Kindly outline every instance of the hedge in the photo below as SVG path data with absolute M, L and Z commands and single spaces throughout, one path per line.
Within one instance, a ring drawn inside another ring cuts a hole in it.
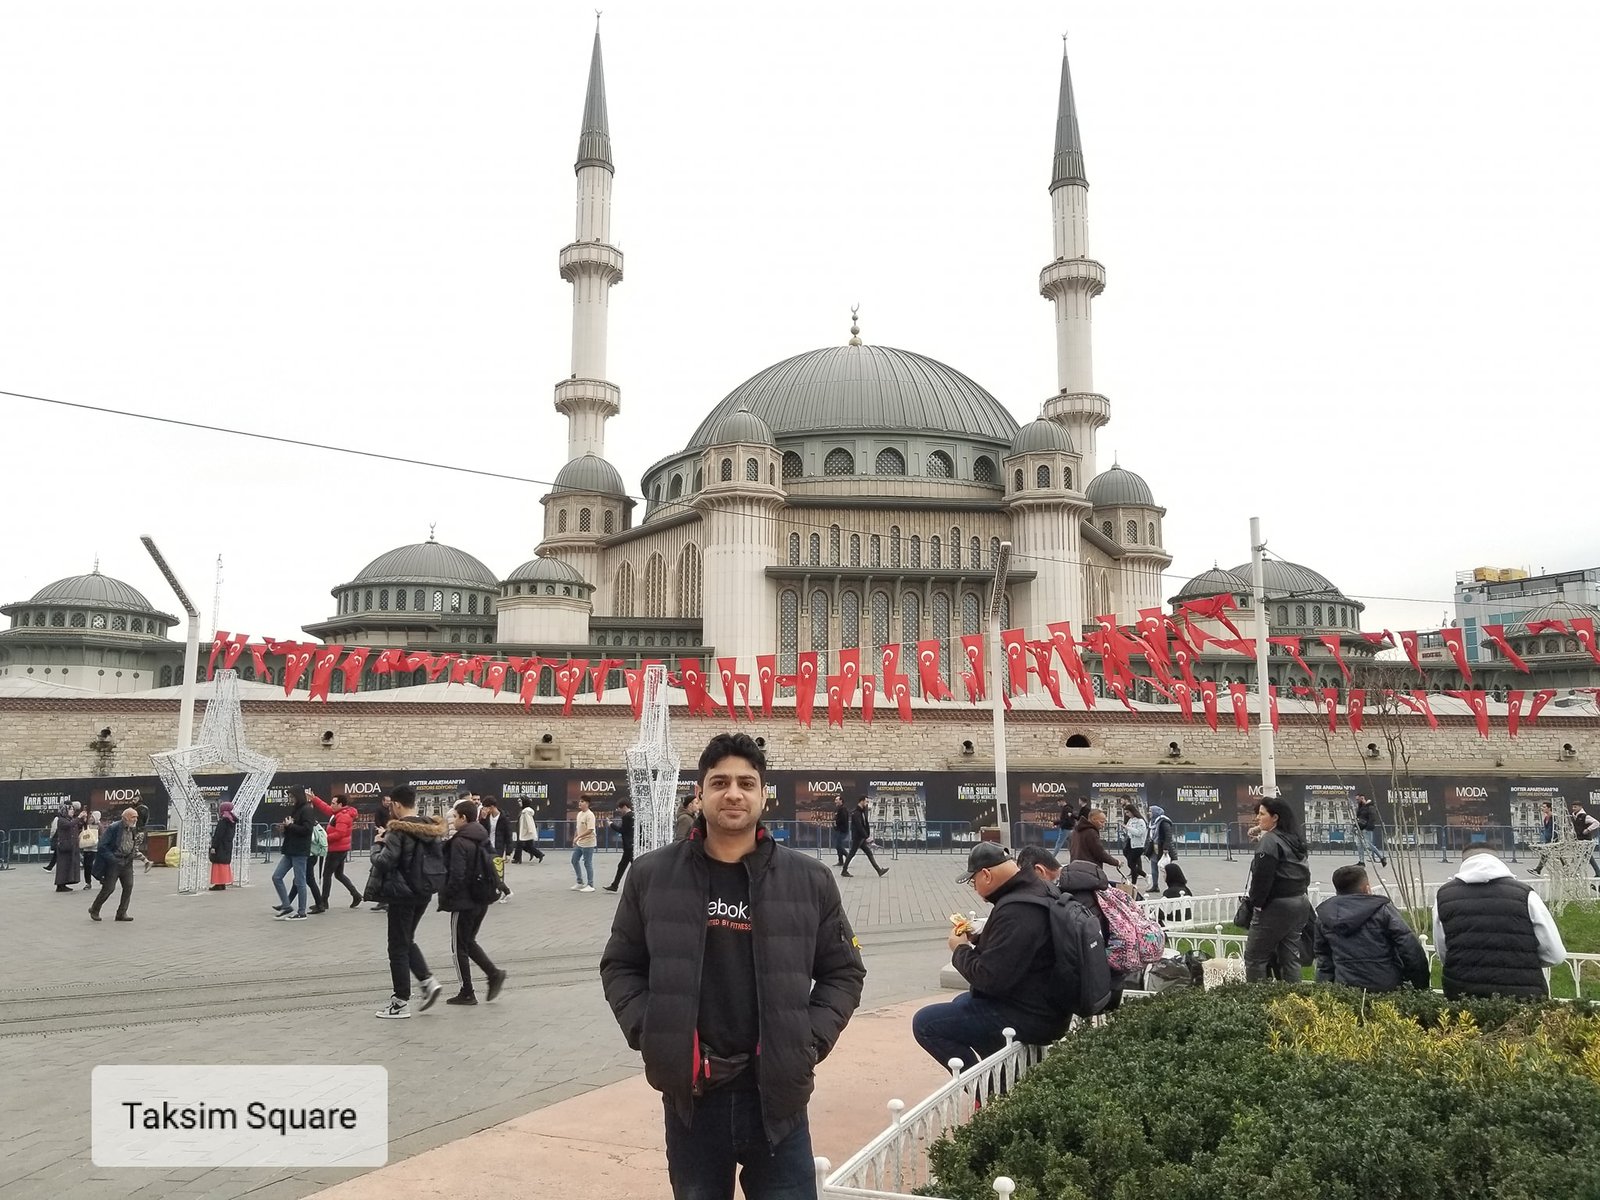
M 1452 1005 L 1436 994 L 1405 991 L 1379 1001 L 1345 989 L 1258 984 L 1169 994 L 1127 1005 L 1108 1025 L 1071 1035 L 1014 1089 L 930 1149 L 936 1183 L 923 1192 L 960 1200 L 993 1200 L 992 1179 L 1004 1174 L 1017 1182 L 1016 1200 L 1543 1200 L 1600 1196 L 1600 1014 L 1590 1006 L 1530 1005 L 1494 1000 Z

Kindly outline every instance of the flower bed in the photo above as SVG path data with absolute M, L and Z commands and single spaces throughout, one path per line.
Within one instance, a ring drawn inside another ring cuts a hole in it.
M 937 1194 L 959 1200 L 992 1200 L 997 1175 L 1017 1181 L 1016 1200 L 1314 1200 L 1600 1197 L 1600 1013 L 1588 1006 L 1481 1001 L 1453 1006 L 1437 995 L 1406 992 L 1378 1000 L 1342 989 L 1252 985 L 1202 992 L 1179 992 L 1126 1007 L 1111 1024 L 1070 1036 L 1005 1097 L 930 1149 Z

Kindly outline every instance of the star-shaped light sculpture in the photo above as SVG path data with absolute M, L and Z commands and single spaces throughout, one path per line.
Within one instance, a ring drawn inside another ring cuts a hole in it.
M 679 767 L 679 758 L 671 740 L 669 698 L 665 667 L 658 664 L 646 667 L 642 684 L 643 696 L 638 741 L 625 752 L 630 798 L 634 807 L 636 849 L 639 854 L 670 844 L 673 839 Z
M 250 750 L 245 742 L 237 672 L 218 669 L 213 679 L 213 695 L 206 708 L 197 742 L 191 746 L 150 756 L 178 818 L 179 894 L 196 894 L 209 886 L 209 859 L 199 848 L 209 845 L 209 832 L 217 816 L 204 797 L 193 773 L 198 767 L 229 766 L 243 769 L 247 774 L 233 801 L 236 823 L 233 859 L 235 884 L 249 883 L 252 817 L 265 795 L 279 765 L 278 760 Z
M 1571 823 L 1558 813 L 1554 822 L 1554 840 L 1538 847 L 1542 862 L 1542 871 L 1547 881 L 1547 896 L 1550 909 L 1558 917 L 1569 903 L 1594 904 L 1597 898 L 1590 882 L 1593 878 L 1590 863 L 1595 843 L 1577 839 Z

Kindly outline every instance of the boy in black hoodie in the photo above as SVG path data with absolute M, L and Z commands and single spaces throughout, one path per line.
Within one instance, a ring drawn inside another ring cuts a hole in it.
M 1406 984 L 1427 991 L 1431 984 L 1428 960 L 1415 933 L 1408 927 L 1388 898 L 1373 895 L 1366 870 L 1358 865 L 1340 867 L 1331 876 L 1336 893 L 1317 908 L 1314 938 L 1317 981 L 1355 987 L 1374 992 L 1394 991 Z
M 452 813 L 454 832 L 446 847 L 446 880 L 439 899 L 439 910 L 450 914 L 452 954 L 457 967 L 460 986 L 458 994 L 445 1002 L 450 1005 L 475 1005 L 477 1001 L 469 964 L 476 963 L 488 980 L 487 1000 L 493 1002 L 503 985 L 507 973 L 497 968 L 476 941 L 491 898 L 498 895 L 501 885 L 492 861 L 489 830 L 479 820 L 479 806 L 469 798 L 457 802 Z

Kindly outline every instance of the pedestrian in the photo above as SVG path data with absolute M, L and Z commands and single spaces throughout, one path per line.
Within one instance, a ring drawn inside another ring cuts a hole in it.
M 1542 804 L 1540 830 L 1538 844 L 1538 863 L 1530 870 L 1533 875 L 1541 875 L 1548 857 L 1548 846 L 1554 839 L 1554 819 L 1552 803 L 1547 801 Z
M 1437 891 L 1432 913 L 1433 944 L 1443 966 L 1443 989 L 1446 1000 L 1484 996 L 1503 996 L 1521 999 L 1542 999 L 1549 995 L 1544 968 L 1560 965 L 1567 955 L 1560 932 L 1543 899 L 1531 888 L 1517 881 L 1511 869 L 1485 846 L 1477 845 L 1465 849 L 1461 869 Z
M 1194 896 L 1185 874 L 1179 864 L 1171 863 L 1165 869 L 1165 886 L 1161 894 L 1164 900 L 1177 900 Z M 1193 921 L 1193 905 L 1167 905 L 1163 904 L 1158 913 L 1158 919 L 1163 925 L 1165 916 L 1171 916 L 1178 923 Z
M 833 844 L 836 854 L 836 865 L 841 868 L 845 867 L 849 844 L 851 816 L 842 794 L 837 801 L 833 816 Z
M 1063 865 L 1052 853 L 1041 846 L 1030 845 L 1021 848 L 1016 855 L 1017 864 L 1024 873 L 1031 872 L 1048 885 L 1054 887 L 1058 885 L 1063 871 Z
M 393 789 L 391 807 L 382 847 L 373 859 L 373 887 L 387 907 L 387 949 L 393 991 L 389 1002 L 374 1015 L 384 1019 L 409 1019 L 412 976 L 419 981 L 424 992 L 418 1011 L 427 1011 L 443 989 L 429 971 L 426 960 L 416 942 L 416 931 L 433 895 L 428 869 L 429 858 L 444 866 L 440 842 L 445 834 L 445 824 L 436 818 L 417 816 L 415 792 L 406 784 Z
M 1391 992 L 1406 984 L 1425 992 L 1431 986 L 1429 962 L 1419 940 L 1387 897 L 1373 896 L 1366 868 L 1359 865 L 1340 867 L 1333 872 L 1332 881 L 1336 894 L 1317 907 L 1314 933 L 1316 981 L 1353 987 L 1372 992 Z
M 314 874 L 311 882 L 316 905 L 311 910 L 314 914 L 328 911 L 332 882 L 336 878 L 352 897 L 350 908 L 360 907 L 363 895 L 347 877 L 345 867 L 352 849 L 353 829 L 359 813 L 343 795 L 333 797 L 332 803 L 325 802 L 313 792 L 308 792 L 308 797 L 315 808 L 329 818 L 326 827 L 327 849 L 323 861 L 319 888 Z
M 510 900 L 514 894 L 512 890 L 504 881 L 505 865 L 515 839 L 509 818 L 500 813 L 497 799 L 488 797 L 481 800 L 474 794 L 468 797 L 480 806 L 480 822 L 488 834 L 488 845 L 494 860 L 499 895 L 497 900 Z
M 1271 977 L 1288 983 L 1301 981 L 1301 937 L 1313 915 L 1307 895 L 1310 879 L 1306 848 L 1293 808 L 1281 798 L 1262 799 L 1257 808 L 1257 826 L 1261 831 L 1251 866 L 1247 890 L 1248 907 L 1248 935 L 1243 955 L 1247 981 L 1260 981 Z
M 392 793 L 386 791 L 380 797 L 379 807 L 374 816 L 374 838 L 371 857 L 375 859 L 383 844 L 386 828 L 392 814 Z M 373 873 L 369 864 L 369 876 L 363 891 L 363 901 L 376 895 Z M 379 898 L 372 911 L 384 913 L 387 909 L 387 905 Z
M 1356 798 L 1355 820 L 1356 826 L 1356 844 L 1358 864 L 1364 864 L 1369 853 L 1377 860 L 1379 866 L 1387 867 L 1387 858 L 1382 846 L 1376 806 L 1370 797 L 1357 793 Z
M 451 946 L 460 984 L 459 994 L 446 1000 L 448 1005 L 471 1006 L 477 1003 L 470 967 L 475 962 L 487 977 L 487 1001 L 492 1002 L 499 995 L 507 973 L 497 968 L 476 940 L 489 905 L 498 900 L 501 881 L 492 859 L 488 829 L 480 820 L 479 806 L 470 799 L 459 800 L 452 811 L 454 832 L 447 849 L 446 881 L 439 897 L 439 909 L 450 914 Z
M 102 830 L 99 811 L 91 809 L 86 812 L 86 821 L 79 834 L 78 845 L 85 891 L 91 890 L 94 885 L 93 866 Z
M 1160 895 L 1164 869 L 1175 857 L 1175 831 L 1173 823 L 1161 806 L 1152 805 L 1149 810 L 1148 833 L 1146 856 L 1149 862 L 1150 894 L 1152 898 Z
M 631 803 L 627 798 L 618 801 L 616 815 L 610 823 L 610 829 L 619 835 L 622 843 L 622 855 L 612 884 L 603 889 L 609 892 L 617 893 L 625 873 L 634 861 L 635 841 L 635 820 Z
M 864 853 L 869 863 L 880 877 L 888 873 L 888 868 L 878 866 L 872 851 L 871 823 L 869 809 L 869 798 L 862 794 L 851 816 L 851 848 L 841 869 L 841 877 L 850 877 L 849 866 L 858 852 Z
M 135 834 L 136 855 L 142 862 L 142 872 L 147 874 L 153 864 L 146 853 L 148 838 L 149 806 L 143 801 L 141 793 L 134 806 L 137 814 Z
M 302 787 L 295 785 L 288 789 L 291 802 L 290 811 L 279 824 L 281 856 L 272 878 L 280 902 L 273 907 L 276 920 L 304 920 L 307 915 L 307 898 L 310 888 L 306 878 L 314 824 L 313 810 Z M 294 879 L 292 893 L 285 889 L 283 880 L 292 870 Z
M 1143 863 L 1145 848 L 1149 833 L 1148 823 L 1131 803 L 1123 808 L 1123 854 L 1128 867 L 1128 881 L 1136 886 L 1144 876 Z
M 232 800 L 219 803 L 219 816 L 213 831 L 208 857 L 210 864 L 210 891 L 223 891 L 233 882 L 232 867 L 237 821 Z
M 699 815 L 699 799 L 697 791 L 692 791 L 690 795 L 683 800 L 675 822 L 674 841 L 683 841 L 690 837 Z
M 121 820 L 110 824 L 102 835 L 97 851 L 96 874 L 102 881 L 100 889 L 89 910 L 90 918 L 97 922 L 101 920 L 100 911 L 112 890 L 120 885 L 119 903 L 115 921 L 128 922 L 134 920 L 128 915 L 133 879 L 133 862 L 137 854 L 137 830 L 138 812 L 131 806 L 123 811 Z
M 535 809 L 531 799 L 524 798 L 520 803 L 520 810 L 518 816 L 517 841 L 514 862 L 521 863 L 524 852 L 541 864 L 545 857 L 538 845 L 539 832 Z
M 1579 802 L 1573 802 L 1568 810 L 1572 820 L 1575 836 L 1580 840 L 1589 842 L 1591 847 L 1590 860 L 1592 871 L 1596 876 L 1600 876 L 1600 862 L 1596 861 L 1597 851 L 1600 847 L 1600 820 L 1589 814 Z
M 1059 816 L 1054 823 L 1057 831 L 1053 852 L 1057 855 L 1061 853 L 1064 845 L 1067 841 L 1078 819 L 1077 803 L 1063 803 Z
M 42 831 L 44 843 L 49 847 L 50 852 L 43 866 L 43 870 L 50 872 L 54 871 L 59 854 L 56 848 L 56 832 L 60 822 L 70 810 L 70 806 L 64 804 L 50 820 Z
M 1069 843 L 1069 861 L 1087 861 L 1103 867 L 1113 867 L 1120 873 L 1124 870 L 1124 862 L 1105 849 L 1100 833 L 1108 822 L 1105 814 L 1098 810 L 1093 810 L 1085 816 L 1080 817 L 1075 823 Z
M 713 737 L 699 760 L 703 802 L 702 823 L 693 836 L 642 857 L 627 878 L 600 968 L 606 998 L 630 1047 L 642 1052 L 647 1081 L 663 1094 L 667 1162 L 673 1195 L 681 1200 L 732 1196 L 736 1170 L 747 1198 L 815 1197 L 815 1170 L 807 1112 L 817 1063 L 826 1058 L 860 1001 L 865 970 L 831 873 L 813 858 L 777 844 L 761 824 L 766 758 L 753 739 L 742 733 Z
M 580 798 L 574 826 L 573 845 L 571 864 L 575 872 L 576 882 L 570 890 L 585 892 L 594 892 L 593 858 L 597 842 L 595 817 L 586 798 Z M 583 878 L 586 871 L 587 881 Z
M 80 867 L 81 861 L 79 838 L 85 824 L 81 815 L 81 806 L 75 801 L 68 811 L 57 819 L 52 839 L 52 847 L 55 860 L 55 889 L 57 893 L 71 893 L 81 879 Z

